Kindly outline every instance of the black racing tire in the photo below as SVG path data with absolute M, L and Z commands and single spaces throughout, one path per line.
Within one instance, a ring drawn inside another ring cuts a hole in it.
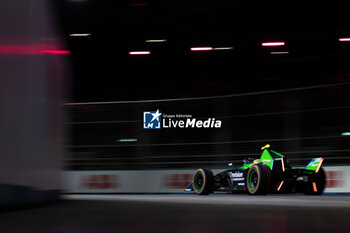
M 271 184 L 272 180 L 271 175 L 271 170 L 267 165 L 263 164 L 261 164 L 265 171 L 266 177 L 266 182 L 265 189 L 266 187 L 265 194 L 272 192 L 271 191 Z
M 318 172 L 318 173 L 313 174 L 312 181 L 304 184 L 304 194 L 307 195 L 322 195 L 324 191 L 326 184 L 326 176 L 325 172 L 323 168 L 320 168 Z
M 247 190 L 250 195 L 265 195 L 270 191 L 271 181 L 271 174 L 270 170 L 266 165 L 262 164 L 255 164 L 249 168 L 246 178 L 246 184 Z
M 211 170 L 209 169 L 201 168 L 197 170 L 196 170 L 193 175 L 193 181 L 192 179 L 193 188 L 196 194 L 201 195 L 207 195 L 213 192 L 213 184 L 214 176 Z

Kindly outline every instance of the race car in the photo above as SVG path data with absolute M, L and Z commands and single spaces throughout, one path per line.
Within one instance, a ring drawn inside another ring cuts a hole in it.
M 200 168 L 194 172 L 192 182 L 186 187 L 185 191 L 193 191 L 199 195 L 207 195 L 215 191 L 219 191 L 232 193 L 239 192 L 244 192 L 253 195 L 263 195 L 271 193 L 303 193 L 307 195 L 321 195 L 325 189 L 326 177 L 324 170 L 321 166 L 324 160 L 322 157 L 312 159 L 305 168 L 292 168 L 285 156 L 271 149 L 269 143 L 261 148 L 262 152 L 260 159 L 253 159 L 251 158 L 244 160 L 243 166 L 237 169 L 229 169 L 214 175 L 210 169 Z

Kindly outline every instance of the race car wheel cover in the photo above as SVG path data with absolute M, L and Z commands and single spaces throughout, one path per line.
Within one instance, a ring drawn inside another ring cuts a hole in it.
M 204 172 L 203 169 L 199 169 L 194 173 L 193 180 L 193 187 L 195 192 L 197 193 L 201 193 L 203 190 L 206 184 L 206 177 Z M 200 176 L 202 177 L 201 183 L 199 188 L 198 186 L 197 188 L 198 182 L 199 181 L 201 181 L 196 179 Z
M 258 174 L 256 169 L 255 168 L 249 173 L 248 178 L 248 182 L 249 188 L 251 191 L 255 191 L 258 186 L 259 180 Z
M 254 165 L 248 171 L 247 187 L 250 194 L 254 194 L 257 191 L 260 184 L 261 176 L 260 170 Z M 257 183 L 254 186 L 250 183 L 254 180 L 252 180 L 252 176 L 253 174 L 257 174 L 257 180 L 255 182 Z

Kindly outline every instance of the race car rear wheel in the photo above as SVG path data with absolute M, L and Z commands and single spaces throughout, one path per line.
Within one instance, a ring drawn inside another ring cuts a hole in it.
M 266 165 L 262 164 L 256 164 L 252 166 L 251 166 L 247 173 L 246 180 L 246 186 L 249 194 L 254 195 L 262 195 L 266 194 L 270 191 L 271 177 L 270 170 Z
M 271 190 L 271 180 L 272 180 L 271 176 L 271 172 L 270 168 L 266 165 L 265 164 L 261 164 L 265 171 L 266 176 L 265 193 L 269 193 Z
M 193 176 L 193 188 L 196 194 L 197 193 L 199 195 L 207 195 L 213 192 L 213 174 L 211 170 L 210 169 L 206 169 L 202 168 L 195 171 L 195 172 Z
M 326 182 L 326 177 L 325 172 L 323 168 L 320 168 L 319 172 L 314 174 L 313 175 L 311 182 L 305 183 L 304 188 L 304 194 L 307 195 L 322 195 L 325 188 Z

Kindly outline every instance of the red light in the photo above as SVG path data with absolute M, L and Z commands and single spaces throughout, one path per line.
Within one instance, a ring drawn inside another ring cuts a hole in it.
M 284 182 L 285 181 L 281 181 L 280 185 L 278 186 L 277 190 L 278 192 L 281 188 Z
M 0 54 L 5 54 L 24 55 L 28 55 L 33 54 L 33 50 L 31 45 L 25 45 L 15 44 L 13 45 L 4 45 L 0 46 Z
M 325 158 L 321 158 L 319 162 L 318 166 L 315 172 L 316 173 L 318 173 L 319 169 L 320 169 L 324 159 Z
M 313 191 L 316 192 L 317 192 L 317 187 L 315 182 L 312 183 L 313 187 Z
M 285 171 L 284 162 L 283 156 L 282 158 L 281 156 L 281 161 L 282 169 L 283 173 Z
M 350 38 L 339 38 L 338 40 L 342 42 L 345 42 L 350 41 Z
M 192 46 L 191 51 L 209 51 L 214 49 L 211 47 L 193 47 Z
M 1 45 L 0 48 L 0 54 L 22 55 L 26 55 L 47 54 L 60 54 L 58 55 L 70 54 L 71 52 L 67 50 L 57 49 L 59 47 L 53 44 L 32 44 L 28 45 L 18 44 L 10 44 L 8 45 Z
M 52 54 L 62 55 L 65 54 L 71 54 L 71 52 L 67 50 L 52 50 L 46 49 L 48 50 L 37 50 L 37 53 Z
M 271 46 L 284 46 L 285 44 L 285 42 L 266 42 L 262 43 L 262 46 L 270 47 Z
M 131 51 L 130 50 L 129 55 L 149 55 L 150 53 L 150 51 Z

